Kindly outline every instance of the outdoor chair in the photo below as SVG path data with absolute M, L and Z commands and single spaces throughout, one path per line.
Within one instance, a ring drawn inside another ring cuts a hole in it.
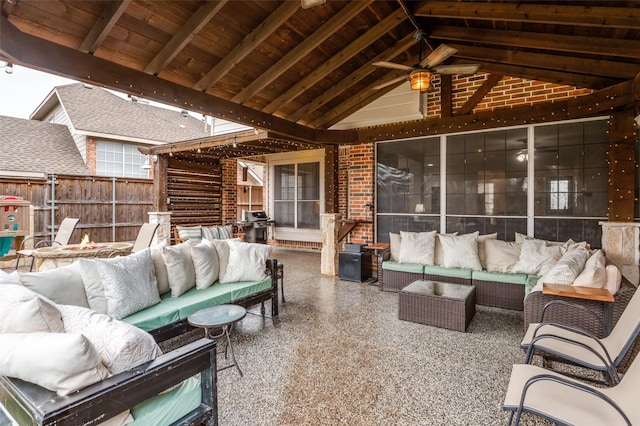
M 137 237 L 131 250 L 132 253 L 135 253 L 139 251 L 143 250 L 151 245 L 154 236 L 156 231 L 159 226 L 158 222 L 157 224 L 148 223 L 144 223 L 141 227 L 138 233 Z
M 508 424 L 519 425 L 522 413 L 528 412 L 561 425 L 601 426 L 626 425 L 640 425 L 640 405 L 637 400 L 637 396 L 640 391 L 640 361 L 637 357 L 631 364 L 626 373 L 617 385 L 603 388 L 597 387 L 535 365 L 525 364 L 514 364 L 504 403 L 503 409 L 511 412 Z
M 603 338 L 599 338 L 581 329 L 558 323 L 544 322 L 537 324 L 530 324 L 526 333 L 521 343 L 521 347 L 527 351 L 525 362 L 531 364 L 534 354 L 539 353 L 543 358 L 544 366 L 550 354 L 553 360 L 574 364 L 602 372 L 605 377 L 605 382 L 609 384 L 615 384 L 619 382 L 618 370 L 635 344 L 640 332 L 640 292 L 636 291 L 610 334 Z
M 60 225 L 53 240 L 49 239 L 40 240 L 34 243 L 34 249 L 24 249 L 25 242 L 31 240 L 35 240 L 35 237 L 25 238 L 16 252 L 17 257 L 15 269 L 18 269 L 21 256 L 22 257 L 31 257 L 30 271 L 32 271 L 35 262 L 35 258 L 33 255 L 33 250 L 46 246 L 51 246 L 55 244 L 61 246 L 69 244 L 70 239 L 72 234 L 80 220 L 77 218 L 65 218 Z

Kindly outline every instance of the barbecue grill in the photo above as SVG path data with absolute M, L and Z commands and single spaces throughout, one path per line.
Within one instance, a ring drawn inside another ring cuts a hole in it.
M 267 227 L 275 222 L 267 216 L 265 210 L 253 210 L 251 211 L 245 211 L 244 214 L 243 221 L 235 224 L 243 229 L 245 236 L 245 242 L 260 243 L 267 243 Z

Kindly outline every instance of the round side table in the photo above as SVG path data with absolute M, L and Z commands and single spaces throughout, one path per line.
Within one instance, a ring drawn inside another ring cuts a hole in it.
M 217 370 L 220 371 L 235 366 L 241 376 L 244 376 L 237 362 L 230 337 L 231 330 L 234 324 L 243 319 L 246 315 L 246 309 L 237 305 L 225 304 L 202 309 L 193 313 L 188 316 L 188 323 L 195 327 L 203 328 L 205 331 L 205 337 L 212 339 L 216 339 L 225 336 L 227 343 L 225 350 L 225 360 L 227 357 L 227 349 L 229 349 L 231 354 L 232 363 Z M 214 335 L 210 333 L 215 329 L 222 329 L 221 333 Z

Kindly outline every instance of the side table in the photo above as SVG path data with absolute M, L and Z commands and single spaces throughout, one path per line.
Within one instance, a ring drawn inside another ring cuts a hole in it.
M 188 316 L 188 323 L 194 327 L 203 328 L 205 331 L 205 337 L 212 339 L 216 339 L 225 336 L 227 343 L 225 350 L 225 360 L 227 357 L 227 349 L 229 349 L 231 354 L 232 363 L 217 370 L 220 371 L 235 366 L 242 378 L 243 374 L 236 359 L 230 336 L 230 332 L 234 324 L 241 320 L 245 317 L 247 312 L 245 308 L 237 305 L 225 304 L 199 310 L 193 313 Z M 222 329 L 221 333 L 214 335 L 210 333 L 215 329 Z
M 390 243 L 374 243 L 365 245 L 365 249 L 373 251 L 375 256 L 376 256 L 377 268 L 378 271 L 381 269 L 382 257 L 384 251 L 390 248 Z M 368 284 L 373 285 L 378 282 L 379 272 L 378 272 L 376 278 Z

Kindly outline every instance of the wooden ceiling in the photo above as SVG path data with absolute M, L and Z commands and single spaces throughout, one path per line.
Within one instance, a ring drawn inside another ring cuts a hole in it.
M 497 76 L 506 75 L 600 90 L 634 79 L 640 72 L 640 1 L 331 1 L 305 10 L 298 1 L 98 0 L 1 0 L 0 59 L 211 115 L 270 131 L 272 141 L 281 138 L 317 144 L 358 142 L 358 132 L 325 130 L 396 86 L 374 91 L 372 87 L 400 76 L 404 72 L 378 68 L 371 63 L 382 60 L 412 65 L 419 61 L 419 47 L 413 37 L 417 26 L 426 32 L 431 49 L 445 43 L 459 50 L 444 64 L 479 63 L 482 71 Z

